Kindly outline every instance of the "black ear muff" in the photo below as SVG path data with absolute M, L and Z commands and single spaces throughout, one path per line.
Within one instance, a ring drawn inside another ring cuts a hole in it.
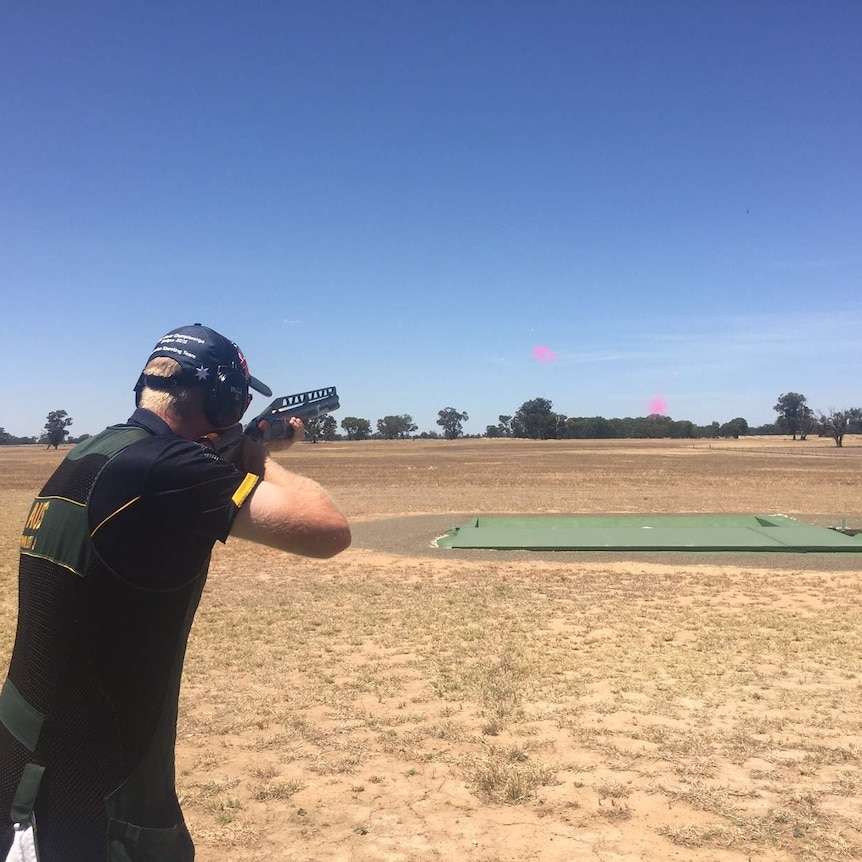
M 170 377 L 163 377 L 156 375 L 149 375 L 141 373 L 134 388 L 135 396 L 135 403 L 136 407 L 140 407 L 141 396 L 144 388 L 149 388 L 162 391 L 168 391 L 175 388 L 179 385 L 175 379 Z
M 135 396 L 135 405 L 137 409 L 140 405 L 141 394 L 145 385 L 145 376 L 142 372 L 134 388 Z
M 205 401 L 205 414 L 209 422 L 216 428 L 226 428 L 238 423 L 242 417 L 248 405 L 248 382 L 243 371 L 237 369 L 230 366 L 220 366 L 207 394 Z

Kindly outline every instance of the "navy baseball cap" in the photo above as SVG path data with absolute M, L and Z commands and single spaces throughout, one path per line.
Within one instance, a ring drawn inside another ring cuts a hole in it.
M 145 366 L 152 360 L 159 357 L 172 358 L 180 364 L 182 372 L 171 378 L 173 385 L 188 386 L 210 385 L 217 376 L 220 366 L 243 371 L 251 388 L 268 397 L 272 396 L 272 390 L 249 373 L 247 361 L 239 347 L 233 342 L 208 327 L 196 323 L 172 330 L 161 338 L 150 355 Z M 148 375 L 148 385 L 152 378 Z

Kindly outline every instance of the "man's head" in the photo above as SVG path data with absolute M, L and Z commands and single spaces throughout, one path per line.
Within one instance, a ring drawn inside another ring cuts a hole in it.
M 190 419 L 192 414 L 202 412 L 213 428 L 226 428 L 239 422 L 249 403 L 249 387 L 269 397 L 272 393 L 269 387 L 250 375 L 245 357 L 237 345 L 213 330 L 199 324 L 174 329 L 161 338 L 153 350 L 135 387 L 137 405 L 182 419 Z

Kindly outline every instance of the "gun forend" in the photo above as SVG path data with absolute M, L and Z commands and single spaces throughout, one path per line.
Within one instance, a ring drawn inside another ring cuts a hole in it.
M 210 435 L 210 443 L 222 457 L 239 444 L 245 435 L 253 440 L 267 442 L 279 439 L 289 439 L 293 434 L 293 427 L 288 420 L 292 417 L 298 417 L 306 421 L 331 412 L 339 408 L 340 404 L 336 387 L 331 386 L 276 398 L 266 409 L 248 423 L 244 428 L 239 424 L 219 435 Z
M 336 387 L 331 386 L 276 398 L 267 408 L 246 426 L 244 433 L 253 439 L 266 441 L 290 438 L 293 433 L 293 428 L 287 420 L 293 417 L 309 420 L 336 410 L 340 405 Z

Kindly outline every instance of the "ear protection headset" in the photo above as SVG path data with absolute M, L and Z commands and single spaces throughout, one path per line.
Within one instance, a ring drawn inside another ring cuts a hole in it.
M 204 409 L 206 417 L 211 424 L 217 428 L 226 428 L 238 423 L 248 406 L 249 383 L 243 370 L 231 365 L 229 366 L 219 366 L 216 374 L 205 396 Z
M 249 397 L 249 382 L 243 370 L 233 365 L 218 366 L 217 372 L 210 384 L 204 399 L 204 412 L 208 421 L 216 428 L 226 428 L 237 424 L 248 407 Z M 140 406 L 140 396 L 144 387 L 162 390 L 166 390 L 183 385 L 176 377 L 167 378 L 158 376 L 141 374 L 134 390 L 136 406 Z

